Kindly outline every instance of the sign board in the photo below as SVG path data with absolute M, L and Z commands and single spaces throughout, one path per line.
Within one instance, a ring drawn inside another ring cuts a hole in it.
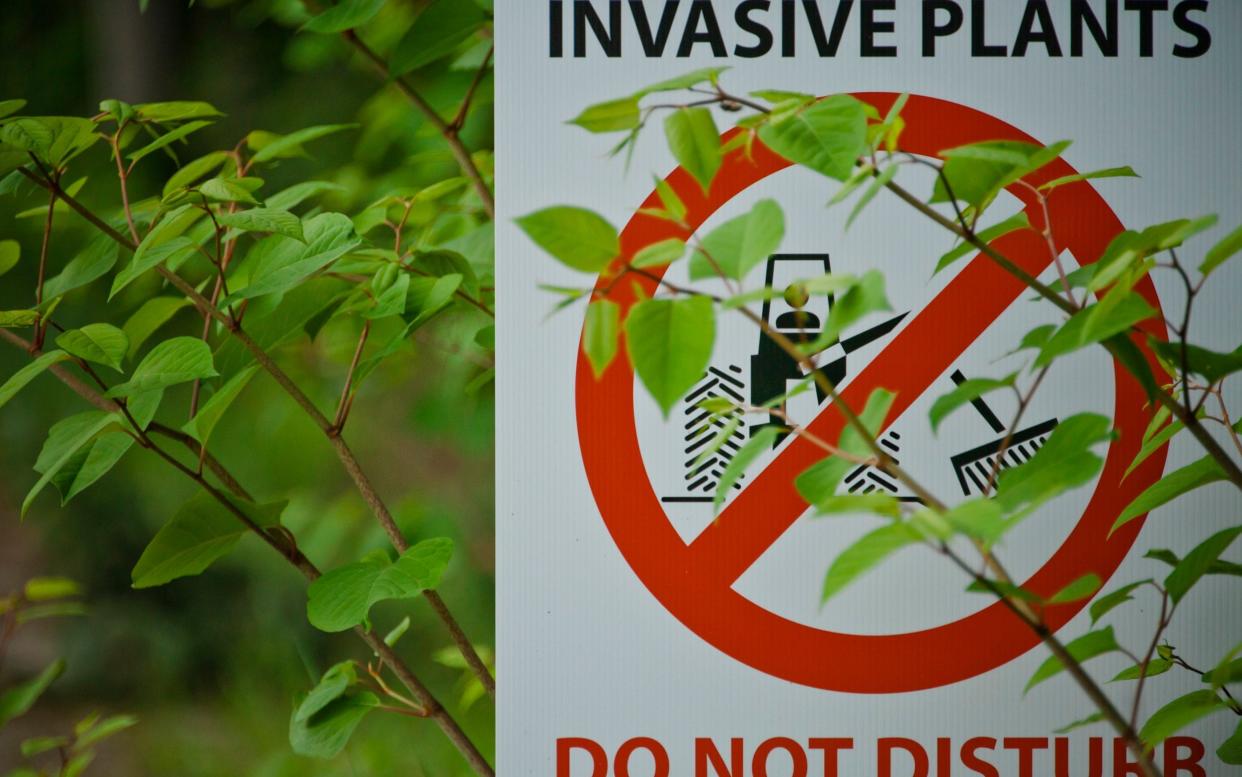
M 1127 775 L 1128 756 L 1105 724 L 1053 733 L 1095 711 L 1073 681 L 1063 676 L 1022 693 L 1048 652 L 995 598 L 965 592 L 964 573 L 930 549 L 908 548 L 823 604 L 820 593 L 828 565 L 881 519 L 812 516 L 793 479 L 824 454 L 804 437 L 788 437 L 752 461 L 718 512 L 712 498 L 731 456 L 751 434 L 743 425 L 708 457 L 706 397 L 757 405 L 805 377 L 742 315 L 720 318 L 709 368 L 666 416 L 638 382 L 624 353 L 597 379 L 581 349 L 584 303 L 550 314 L 560 299 L 541 287 L 596 287 L 622 306 L 687 281 L 686 261 L 612 285 L 561 266 L 521 233 L 514 219 L 554 204 L 590 208 L 619 226 L 623 258 L 667 238 L 705 232 L 769 199 L 780 205 L 786 222 L 781 247 L 743 280 L 748 289 L 836 272 L 882 271 L 893 312 L 873 315 L 842 335 L 829 368 L 845 403 L 859 408 L 878 386 L 897 394 L 879 441 L 926 486 L 950 503 L 981 494 L 1017 400 L 997 393 L 954 414 L 933 433 L 927 410 L 965 378 L 1004 375 L 1030 358 L 1009 351 L 1031 328 L 1061 319 L 985 256 L 931 273 L 953 237 L 886 192 L 849 225 L 850 205 L 825 206 L 840 185 L 762 147 L 727 155 L 708 192 L 671 158 L 656 114 L 626 159 L 607 154 L 616 140 L 567 123 L 584 108 L 701 67 L 727 67 L 720 80 L 733 95 L 765 90 L 852 95 L 885 114 L 903 100 L 901 151 L 922 159 L 980 140 L 1075 141 L 1045 172 L 1048 178 L 1131 164 L 1141 179 L 1095 179 L 1047 199 L 1062 264 L 1070 269 L 1095 261 L 1121 230 L 1217 212 L 1225 226 L 1242 223 L 1237 73 L 1242 73 L 1242 5 L 1219 2 L 872 2 L 729 0 L 596 2 L 534 0 L 497 6 L 498 276 L 497 484 L 499 712 L 497 765 L 502 774 L 571 777 L 881 775 Z M 1166 573 L 1147 551 L 1168 548 L 1180 555 L 1239 516 L 1236 491 L 1204 490 L 1110 534 L 1114 519 L 1146 487 L 1199 455 L 1191 441 L 1179 439 L 1126 476 L 1152 414 L 1140 386 L 1096 348 L 1056 362 L 1005 449 L 1014 466 L 1034 456 L 1065 417 L 1088 411 L 1112 417 L 1118 431 L 1096 480 L 1039 508 L 998 549 L 1014 578 L 1044 597 L 1091 573 L 1112 587 Z M 1214 579 L 1186 600 L 1167 639 L 1211 663 L 1242 639 L 1234 590 Z M 1229 774 L 1213 752 L 1238 722 L 1223 714 L 1189 727 L 1157 753 L 1166 775 Z M 1231 350 L 1242 320 L 1235 298 L 1242 267 L 1232 266 L 1205 293 L 1197 341 Z M 787 403 L 816 437 L 836 441 L 844 423 L 828 398 L 807 390 Z M 1027 231 L 996 243 L 1033 277 L 1058 279 L 1044 237 Z M 1152 597 L 1111 620 L 1119 643 L 1144 650 L 1160 608 Z M 844 476 L 841 491 L 919 499 L 877 468 L 860 465 Z M 1157 273 L 1137 288 L 1151 306 L 1173 317 L 1184 300 L 1175 276 Z M 1047 621 L 1067 641 L 1091 629 L 1086 600 L 1048 609 Z M 1197 676 L 1151 678 L 1142 706 L 1148 711 L 1196 688 Z M 668 183 L 687 207 L 683 226 L 639 212 L 660 204 L 651 176 Z M 779 297 L 751 305 L 771 328 L 787 327 L 789 304 Z M 912 165 L 901 173 L 903 186 L 926 197 L 935 184 L 933 171 Z M 1090 664 L 1104 681 L 1133 663 L 1119 653 Z M 1013 190 L 1002 195 L 1011 212 L 1036 202 Z M 1127 704 L 1133 685 L 1105 685 Z M 737 116 L 715 109 L 722 129 Z

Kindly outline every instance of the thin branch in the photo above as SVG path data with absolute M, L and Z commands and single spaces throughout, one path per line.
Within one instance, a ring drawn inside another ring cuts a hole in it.
M 483 61 L 475 74 L 457 113 L 448 126 L 455 136 L 464 125 L 466 119 L 476 93 L 490 66 L 494 53 L 494 44 L 489 49 Z
M 376 72 L 386 82 L 391 82 L 441 134 L 462 171 L 469 180 L 476 191 L 488 216 L 495 220 L 495 203 L 494 196 L 466 148 L 455 131 L 408 81 L 405 77 L 393 73 L 385 60 L 360 39 L 355 30 L 341 32 L 343 38 L 370 62 Z
M 1140 675 L 1133 699 L 1130 721 L 1131 728 L 1137 728 L 1139 716 L 1141 709 L 1141 702 L 1147 678 L 1148 669 L 1157 651 L 1160 641 L 1172 618 L 1173 613 L 1170 609 L 1170 598 L 1167 590 L 1161 588 L 1161 606 L 1156 628 L 1148 649 L 1141 662 L 1137 662 L 1140 668 Z
M 334 426 L 338 433 L 343 430 L 352 402 L 351 394 L 353 387 L 354 377 L 370 332 L 371 323 L 369 319 L 363 326 L 349 367 L 336 412 Z

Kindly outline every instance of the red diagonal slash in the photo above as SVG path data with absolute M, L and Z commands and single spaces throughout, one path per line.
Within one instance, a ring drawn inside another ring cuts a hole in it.
M 688 546 L 673 527 L 649 481 L 634 422 L 634 378 L 631 366 L 619 358 L 597 382 L 584 355 L 579 358 L 577 380 L 578 431 L 586 473 L 601 515 L 621 553 L 650 592 L 691 631 L 734 658 L 771 675 L 819 688 L 866 693 L 908 691 L 960 681 L 1004 664 L 1038 644 L 1038 639 L 998 603 L 943 626 L 903 634 L 855 635 L 816 628 L 788 620 L 753 603 L 731 588 L 734 582 L 807 508 L 793 487 L 794 478 L 821 456 L 812 446 L 795 438 L 733 501 L 713 525 Z M 899 416 L 1022 294 L 1023 285 L 983 257 L 976 257 L 843 389 L 843 401 L 860 408 L 873 388 L 884 387 L 897 393 L 891 420 Z M 1164 452 L 1151 457 L 1128 478 L 1121 477 L 1137 450 L 1149 413 L 1137 384 L 1115 365 L 1115 420 L 1121 436 L 1111 444 L 1099 481 L 1081 520 L 1052 558 L 1023 585 L 1038 594 L 1049 595 L 1090 571 L 1106 580 L 1116 570 L 1138 535 L 1139 521 L 1109 535 L 1114 516 L 1163 472 Z M 905 108 L 907 151 L 924 155 L 983 139 L 1035 141 L 1015 128 L 981 112 L 933 98 L 913 96 Z M 1065 186 L 1050 202 L 1057 240 L 1083 262 L 1099 257 L 1122 225 L 1090 184 Z M 730 155 L 707 196 L 686 172 L 677 170 L 667 179 L 688 206 L 687 224 L 694 229 L 745 189 L 789 164 L 758 144 L 752 160 Z M 621 234 L 624 257 L 666 237 L 687 237 L 684 229 L 638 214 Z M 1046 246 L 1034 233 L 1014 233 L 996 246 L 1036 276 L 1052 261 Z M 842 427 L 841 415 L 829 405 L 809 425 L 821 438 L 836 439 Z M 611 288 L 609 296 L 627 309 L 637 298 L 630 283 L 611 284 L 609 276 L 600 278 L 596 289 Z M 1046 622 L 1056 630 L 1085 606 L 1085 602 L 1046 608 Z M 1029 180 L 1034 183 L 1075 172 L 1059 160 Z M 1013 187 L 1037 228 L 1043 223 L 1025 188 Z M 897 95 L 865 94 L 857 96 L 886 112 Z M 1154 287 L 1146 280 L 1136 288 L 1158 309 Z M 659 206 L 654 192 L 645 205 Z

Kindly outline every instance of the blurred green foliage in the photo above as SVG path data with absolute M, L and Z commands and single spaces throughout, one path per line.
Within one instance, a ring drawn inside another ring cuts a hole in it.
M 139 451 L 64 508 L 45 494 L 19 524 L 21 498 L 39 476 L 31 467 L 51 423 L 86 408 L 78 397 L 48 377 L 7 408 L 0 423 L 0 591 L 13 590 L 33 575 L 60 574 L 81 581 L 90 610 L 86 617 L 30 625 L 13 642 L 0 683 L 30 674 L 62 654 L 70 667 L 35 710 L 0 732 L 0 773 L 17 763 L 21 739 L 68 728 L 90 710 L 135 714 L 140 724 L 102 745 L 93 773 L 139 775 L 467 774 L 460 758 L 433 724 L 393 716 L 371 716 L 342 756 L 327 762 L 300 758 L 289 751 L 288 723 L 292 700 L 341 657 L 368 658 L 356 639 L 317 632 L 305 621 L 305 581 L 252 537 L 205 573 L 158 588 L 131 590 L 130 570 L 152 535 L 195 490 L 153 456 Z M 228 115 L 191 138 L 182 161 L 216 148 L 231 148 L 252 128 L 282 133 L 313 124 L 356 122 L 360 128 L 315 142 L 311 159 L 291 159 L 266 175 L 268 192 L 311 177 L 344 186 L 323 201 L 329 209 L 355 213 L 393 187 L 419 187 L 458 173 L 442 139 L 396 90 L 384 86 L 340 37 L 296 32 L 304 16 L 297 1 L 186 2 L 157 0 L 141 15 L 136 0 L 68 3 L 8 0 L 0 30 L 0 98 L 23 97 L 30 115 L 93 115 L 101 99 L 210 101 Z M 490 361 L 490 351 L 472 343 L 479 317 L 453 313 L 425 329 L 367 380 L 350 417 L 349 439 L 410 540 L 447 535 L 458 548 L 440 591 L 477 645 L 493 644 L 491 386 L 470 393 L 464 389 Z M 212 438 L 213 451 L 260 500 L 291 499 L 284 521 L 309 557 L 330 570 L 386 542 L 321 435 L 269 378 L 254 380 Z M 486 754 L 492 750 L 492 702 L 460 700 L 468 685 L 460 669 L 437 663 L 431 656 L 450 643 L 424 601 L 378 604 L 372 616 L 386 627 L 412 616 L 400 650 Z M 281 363 L 321 407 L 332 408 L 340 391 L 341 371 L 324 366 L 348 363 L 358 332 L 346 326 L 327 326 L 316 340 L 282 350 Z M 37 265 L 42 217 L 15 218 L 22 210 L 47 205 L 44 193 L 28 187 L 0 199 L 0 226 L 22 244 L 23 262 L 0 280 L 0 310 L 27 307 Z M 460 53 L 412 73 L 411 81 L 444 113 L 461 101 L 480 60 L 468 41 Z M 417 2 L 389 2 L 367 32 L 370 45 L 386 51 L 420 8 Z M 99 153 L 92 155 L 81 200 L 110 213 L 117 200 L 115 172 Z M 54 273 L 94 235 L 80 218 L 60 214 L 49 263 Z M 490 76 L 486 77 L 461 135 L 470 149 L 491 148 Z M 87 324 L 90 310 L 105 303 L 107 283 L 74 292 L 58 316 L 66 327 Z M 136 198 L 156 195 L 175 165 L 157 155 L 139 167 L 130 184 Z M 148 274 L 116 298 L 116 315 L 129 315 L 159 282 Z M 201 321 L 190 307 L 178 313 L 165 335 L 200 335 Z M 27 359 L 7 345 L 0 350 L 0 376 L 9 376 Z M 487 239 L 472 263 L 491 264 Z M 183 407 L 189 387 L 179 387 L 168 398 Z

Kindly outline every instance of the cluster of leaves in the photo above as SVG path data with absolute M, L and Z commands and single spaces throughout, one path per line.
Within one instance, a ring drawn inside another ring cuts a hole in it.
M 1056 177 L 1048 171 L 1070 145 L 991 141 L 943 150 L 935 161 L 902 152 L 904 96 L 885 114 L 849 95 L 817 97 L 769 89 L 738 98 L 722 89 L 719 70 L 702 70 L 587 108 L 572 123 L 594 133 L 626 132 L 618 151 L 632 146 L 653 112 L 666 109 L 665 134 L 671 155 L 707 192 L 728 154 L 750 155 L 757 141 L 785 158 L 841 184 L 829 205 L 856 198 L 846 228 L 907 166 L 924 165 L 937 171 L 933 190 L 915 207 L 952 228 L 961 242 L 936 260 L 934 273 L 981 253 L 1013 268 L 996 247 L 1004 237 L 1030 230 L 1052 243 L 1053 225 L 1034 226 L 1025 209 L 982 226 L 1003 191 L 1014 190 L 1044 205 L 1058 190 L 1095 179 L 1136 176 L 1128 166 Z M 595 288 L 554 288 L 568 303 L 587 298 L 582 346 L 598 379 L 616 358 L 622 333 L 630 366 L 666 415 L 700 378 L 711 359 L 717 315 L 737 310 L 764 327 L 746 304 L 782 296 L 796 309 L 818 295 L 833 300 L 823 329 L 797 342 L 765 329 L 806 371 L 798 394 L 814 380 L 842 406 L 833 386 L 813 374 L 820 356 L 863 316 L 889 308 L 882 276 L 833 274 L 798 281 L 786 288 L 745 288 L 750 272 L 777 251 L 786 227 L 779 205 L 767 200 L 700 237 L 688 219 L 688 208 L 666 181 L 659 180 L 643 216 L 671 222 L 678 235 L 624 254 L 615 228 L 598 213 L 565 204 L 530 213 L 517 222 L 537 245 L 571 269 L 600 276 Z M 1028 276 L 1020 278 L 1064 314 L 1063 322 L 1037 327 L 1010 354 L 1029 354 L 1022 368 L 1004 377 L 970 379 L 935 401 L 928 415 L 933 432 L 950 414 L 993 391 L 1014 391 L 1024 408 L 1048 369 L 1058 360 L 1092 345 L 1102 345 L 1133 374 L 1152 402 L 1153 417 L 1130 473 L 1189 427 L 1216 420 L 1237 444 L 1242 423 L 1230 425 L 1220 386 L 1242 367 L 1242 348 L 1223 354 L 1186 342 L 1191 303 L 1213 272 L 1242 249 L 1242 228 L 1207 249 L 1195 281 L 1177 254 L 1188 240 L 1215 226 L 1217 218 L 1183 219 L 1117 235 L 1101 256 L 1070 273 L 1061 267 L 1062 287 L 1051 288 Z M 992 560 L 995 549 L 1014 528 L 1051 500 L 1094 481 L 1104 463 L 1099 451 L 1116 436 L 1110 419 L 1086 412 L 1063 419 L 1034 457 L 1017 466 L 995 468 L 984 494 L 950 506 L 932 498 L 912 506 L 886 494 L 849 495 L 840 488 L 847 473 L 862 463 L 899 472 L 876 442 L 887 424 L 895 395 L 881 387 L 856 411 L 841 406 L 848 423 L 825 457 L 797 477 L 796 488 L 816 515 L 876 514 L 884 523 L 838 554 L 826 573 L 821 597 L 826 601 L 901 549 L 922 544 L 947 553 L 960 537 Z M 1157 634 L 1163 634 L 1177 605 L 1206 574 L 1237 575 L 1237 566 L 1220 558 L 1242 529 L 1236 526 L 1206 539 L 1182 560 L 1163 550 L 1154 556 L 1174 567 L 1162 582 L 1142 581 L 1096 599 L 1091 612 L 1096 621 L 1149 585 L 1169 607 Z M 1237 680 L 1237 648 L 1202 676 L 1210 687 L 1177 699 L 1151 716 L 1138 735 L 1150 748 L 1209 713 L 1225 710 L 1242 713 L 1226 687 Z M 1203 458 L 1158 480 L 1115 518 L 1114 530 L 1202 486 L 1227 479 L 1241 489 L 1236 462 L 1209 438 Z M 1098 594 L 1103 582 L 1089 574 L 1049 597 L 1040 597 L 1005 579 L 974 575 L 969 589 L 1000 597 L 1037 628 L 1046 607 L 1085 602 Z M 1186 279 L 1187 319 L 1170 343 L 1154 334 L 1164 324 L 1138 287 L 1158 268 Z M 798 424 L 782 413 L 788 394 L 756 408 L 714 398 L 701 406 L 718 417 L 722 430 L 704 457 L 727 440 L 745 412 L 771 414 L 798 433 Z M 744 470 L 779 438 L 777 428 L 766 428 L 738 450 L 718 483 L 717 510 Z M 1065 646 L 1076 663 L 1121 649 L 1110 628 L 1091 632 Z M 1144 678 L 1185 663 L 1164 646 L 1160 658 L 1140 658 L 1116 680 Z M 665 281 L 666 268 L 688 257 L 690 281 L 717 280 L 729 291 L 726 297 Z M 642 105 L 648 94 L 678 90 L 693 92 L 686 105 Z M 722 136 L 710 111 L 713 106 L 727 113 L 753 108 Z M 1217 753 L 1228 763 L 1242 763 L 1242 727 Z M 1064 671 L 1055 655 L 1033 676 L 1028 689 Z M 612 292 L 628 277 L 638 301 L 622 306 Z M 1212 417 L 1203 409 L 1210 397 L 1220 401 L 1222 417 Z M 1106 719 L 1103 711 L 1084 722 Z
M 104 740 L 133 726 L 137 721 L 130 715 L 103 716 L 98 713 L 92 713 L 77 722 L 68 734 L 32 737 L 21 742 L 19 751 L 28 764 L 7 773 L 9 777 L 43 777 L 50 774 L 73 777 L 84 773 L 95 759 L 95 746 Z M 80 586 L 73 580 L 57 577 L 29 579 L 21 589 L 0 599 L 0 659 L 19 629 L 30 622 L 50 618 L 81 616 L 86 614 Z M 43 695 L 66 671 L 66 661 L 58 658 L 37 674 L 11 687 L 0 690 L 0 732 L 15 719 L 29 712 Z
M 24 100 L 0 101 L 0 194 L 31 201 L 24 215 L 44 220 L 43 244 L 36 259 L 25 259 L 16 240 L 0 240 L 0 275 L 35 260 L 38 280 L 29 307 L 0 311 L 0 336 L 28 350 L 32 360 L 0 382 L 0 408 L 47 372 L 72 381 L 95 407 L 55 422 L 33 466 L 40 476 L 22 503 L 23 516 L 50 484 L 65 504 L 113 470 L 133 450 L 151 450 L 200 487 L 155 534 L 131 569 L 134 588 L 147 588 L 203 573 L 253 533 L 309 577 L 308 622 L 327 633 L 354 629 L 372 639 L 371 607 L 382 600 L 410 600 L 436 588 L 452 555 L 452 541 L 442 537 L 411 545 L 389 531 L 398 555 L 380 549 L 322 575 L 303 554 L 282 518 L 287 502 L 256 502 L 211 454 L 216 428 L 239 416 L 238 402 L 261 372 L 273 378 L 321 428 L 380 520 L 392 520 L 340 439 L 356 399 L 370 377 L 392 360 L 407 357 L 411 340 L 433 321 L 447 320 L 466 340 L 453 346 L 477 362 L 468 392 L 487 386 L 494 340 L 490 208 L 493 159 L 488 150 L 467 151 L 457 136 L 473 99 L 482 100 L 490 73 L 490 7 L 483 3 L 436 0 L 410 20 L 405 7 L 377 0 L 347 0 L 292 14 L 307 36 L 342 36 L 365 48 L 355 32 L 361 26 L 402 20 L 409 26 L 383 65 L 385 79 L 398 79 L 449 59 L 469 67 L 473 82 L 450 120 L 402 82 L 415 104 L 463 155 L 458 173 L 415 184 L 390 184 L 359 206 L 344 210 L 360 193 L 332 180 L 306 178 L 280 190 L 267 186 L 268 173 L 310 155 L 309 146 L 358 129 L 354 124 L 320 124 L 285 133 L 252 130 L 231 147 L 186 154 L 201 132 L 224 116 L 209 102 L 128 103 L 106 99 L 91 117 L 23 116 Z M 331 419 L 285 373 L 278 360 L 328 331 L 358 340 L 351 359 L 339 369 L 340 400 Z M 353 713 L 338 715 L 343 700 L 320 685 L 295 710 L 289 736 L 296 752 L 327 758 L 339 752 L 368 708 L 363 694 L 351 696 Z M 71 737 L 30 744 L 31 755 L 47 750 L 82 754 L 116 723 L 88 721 Z M 423 715 L 448 716 L 445 710 L 420 711 L 422 706 L 383 686 L 379 671 L 396 669 L 390 656 L 376 666 L 380 691 Z M 161 156 L 175 168 L 154 191 L 136 190 L 136 169 L 149 181 Z M 73 174 L 100 159 L 115 167 L 115 179 L 98 184 Z M 77 256 L 62 258 L 69 235 L 85 228 L 91 235 Z M 53 667 L 25 690 L 30 702 L 60 671 Z M 88 209 L 79 194 L 118 201 L 108 212 Z M 94 286 L 106 290 L 107 305 L 81 305 Z M 200 315 L 201 335 L 184 335 L 191 311 Z M 408 617 L 385 641 L 390 649 L 409 625 Z M 331 684 L 348 674 L 345 663 L 330 670 Z

